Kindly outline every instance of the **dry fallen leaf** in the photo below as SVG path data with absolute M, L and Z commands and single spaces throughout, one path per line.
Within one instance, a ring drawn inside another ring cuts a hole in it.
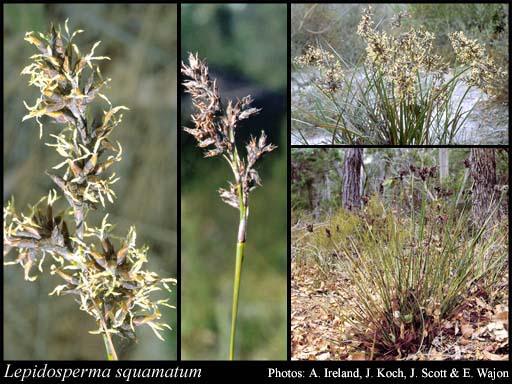
M 445 360 L 445 358 L 442 352 L 436 351 L 438 350 L 433 349 L 428 355 L 428 360 L 435 360 L 433 361 L 441 360 Z
M 328 360 L 332 357 L 331 356 L 330 352 L 324 352 L 326 353 L 322 353 L 316 356 L 316 360 Z
M 502 355 L 494 354 L 484 350 L 483 353 L 483 355 L 484 359 L 488 360 L 497 361 L 501 361 L 508 360 L 508 356 L 506 354 Z
M 363 352 L 356 352 L 349 355 L 348 360 L 366 360 L 366 354 Z
M 502 310 L 504 311 L 496 312 L 496 313 L 492 318 L 493 321 L 498 322 L 503 324 L 504 328 L 508 330 L 508 320 L 509 314 L 508 310 Z

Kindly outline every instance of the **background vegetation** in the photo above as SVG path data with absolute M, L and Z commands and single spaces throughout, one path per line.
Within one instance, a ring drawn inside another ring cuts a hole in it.
M 26 113 L 23 100 L 32 106 L 37 96 L 37 89 L 27 86 L 28 78 L 19 74 L 35 50 L 23 40 L 26 31 L 48 31 L 50 22 L 63 24 L 66 18 L 70 18 L 70 29 L 84 29 L 85 33 L 78 37 L 77 42 L 86 53 L 95 41 L 103 41 L 95 53 L 111 57 L 111 61 L 103 61 L 100 65 L 104 76 L 112 78 L 111 88 L 104 91 L 115 105 L 125 105 L 131 109 L 125 113 L 125 119 L 112 137 L 123 146 L 123 161 L 112 168 L 121 179 L 113 186 L 118 197 L 114 205 L 106 206 L 112 221 L 117 224 L 117 231 L 125 234 L 130 225 L 136 225 L 138 236 L 137 243 L 149 245 L 149 268 L 158 271 L 161 276 L 176 277 L 176 224 L 177 220 L 176 173 L 176 9 L 176 5 L 74 4 L 25 5 L 4 5 L 4 122 L 4 205 L 11 196 L 15 195 L 17 207 L 21 209 L 35 202 L 53 186 L 51 180 L 44 174 L 44 170 L 61 161 L 59 157 L 41 143 L 36 122 L 32 119 L 22 123 L 22 116 Z M 56 278 L 43 276 L 34 283 L 25 283 L 20 267 L 5 267 L 4 275 L 4 359 L 105 359 L 101 337 L 87 333 L 95 328 L 94 321 L 79 310 L 71 297 L 49 297 L 48 293 L 60 282 Z M 123 344 L 118 351 L 120 359 L 176 359 L 176 331 L 165 333 L 166 342 L 160 342 L 149 329 L 141 329 L 138 344 Z M 165 310 L 164 318 L 177 330 L 176 310 Z M 89 218 L 96 223 L 103 216 L 92 213 Z M 48 125 L 45 133 L 54 133 L 52 125 Z M 176 305 L 175 291 L 170 301 Z
M 298 215 L 303 214 L 314 214 L 315 205 L 310 200 L 311 196 L 318 197 L 320 210 L 320 216 L 332 213 L 341 207 L 341 177 L 336 168 L 335 163 L 343 164 L 345 149 L 336 150 L 315 148 L 293 148 L 292 153 L 292 202 L 292 225 Z M 386 183 L 386 179 L 399 176 L 401 170 L 407 169 L 410 164 L 420 164 L 424 166 L 438 166 L 438 149 L 379 148 L 365 148 L 363 154 L 363 167 L 361 195 L 372 195 L 379 192 L 382 183 L 386 184 L 382 197 L 386 203 L 402 204 L 399 199 L 400 187 L 397 183 Z M 449 149 L 448 177 L 443 181 L 443 187 L 455 191 L 463 180 L 466 170 L 464 162 L 470 155 L 470 148 Z M 497 150 L 496 171 L 498 175 L 498 184 L 504 185 L 508 183 L 508 153 L 504 150 Z M 472 185 L 468 181 L 465 189 L 470 189 Z M 318 194 L 314 194 L 315 189 L 322 192 Z
M 388 20 L 401 11 L 408 11 L 412 17 L 403 19 L 404 26 L 416 26 L 423 25 L 429 30 L 435 32 L 437 48 L 441 48 L 444 53 L 446 59 L 453 59 L 448 34 L 456 30 L 462 30 L 469 38 L 477 39 L 486 46 L 491 48 L 493 57 L 499 57 L 500 66 L 508 64 L 508 18 L 509 8 L 507 4 L 485 4 L 469 3 L 464 5 L 458 4 L 372 4 L 375 14 L 376 26 L 381 29 L 385 25 L 384 20 Z M 292 57 L 299 56 L 308 45 L 314 45 L 328 41 L 334 50 L 338 52 L 352 65 L 356 63 L 364 52 L 366 44 L 355 32 L 361 17 L 361 13 L 366 4 L 296 4 L 292 6 L 291 37 L 291 51 Z
M 248 120 L 239 129 L 237 134 L 242 142 L 264 130 L 269 136 L 268 141 L 280 146 L 261 161 L 259 171 L 264 186 L 251 193 L 248 233 L 240 295 L 236 355 L 241 359 L 286 359 L 287 324 L 286 297 L 287 278 L 286 235 L 287 231 L 286 190 L 286 86 L 287 82 L 286 5 L 184 5 L 182 7 L 182 59 L 190 52 L 198 52 L 200 58 L 207 59 L 212 78 L 217 78 L 221 96 L 227 99 L 235 99 L 251 94 L 255 100 L 253 106 L 263 109 L 260 114 Z M 181 141 L 182 293 L 181 310 L 182 336 L 182 359 L 228 359 L 228 349 L 237 221 L 237 212 L 220 200 L 217 189 L 225 186 L 232 175 L 222 158 L 204 158 L 192 136 L 182 132 Z M 191 103 L 189 97 L 182 93 L 182 126 L 193 126 L 190 121 Z

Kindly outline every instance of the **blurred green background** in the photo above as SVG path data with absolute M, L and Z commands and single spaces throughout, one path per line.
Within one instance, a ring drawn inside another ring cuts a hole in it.
M 260 114 L 244 122 L 237 132 L 241 143 L 264 129 L 278 149 L 264 158 L 258 167 L 264 185 L 251 193 L 247 245 L 242 275 L 235 358 L 240 359 L 286 359 L 287 355 L 287 181 L 286 141 L 287 125 L 286 88 L 287 84 L 287 26 L 286 5 L 261 4 L 199 5 L 182 4 L 181 9 L 181 58 L 186 59 L 189 52 L 198 52 L 200 58 L 207 59 L 212 78 L 217 78 L 220 92 L 224 99 L 236 99 L 251 93 L 255 106 L 262 109 Z M 198 148 L 192 136 L 182 132 L 181 165 L 182 272 L 181 317 L 183 359 L 227 359 L 228 353 L 236 237 L 238 222 L 238 212 L 221 201 L 217 191 L 219 187 L 226 187 L 232 175 L 227 163 L 221 158 L 203 159 L 203 151 Z M 182 126 L 192 126 L 190 115 L 192 108 L 190 98 L 182 91 Z
M 48 123 L 43 140 L 39 140 L 39 130 L 34 119 L 21 122 L 25 112 L 23 100 L 32 106 L 38 96 L 38 89 L 28 86 L 28 78 L 19 74 L 36 50 L 23 40 L 26 31 L 48 31 L 50 21 L 60 25 L 69 17 L 70 30 L 85 29 L 75 40 L 82 52 L 87 52 L 95 41 L 102 40 L 95 54 L 109 56 L 112 60 L 99 62 L 104 76 L 112 78 L 111 88 L 103 90 L 114 105 L 125 105 L 131 109 L 124 113 L 124 121 L 114 132 L 112 138 L 123 145 L 123 160 L 112 168 L 122 178 L 113 186 L 118 198 L 114 204 L 107 206 L 111 221 L 117 224 L 116 231 L 125 235 L 130 225 L 137 225 L 138 245 L 146 244 L 150 247 L 148 268 L 166 277 L 176 277 L 177 222 L 176 75 L 177 62 L 176 55 L 177 24 L 176 5 L 96 4 L 26 4 L 20 5 L 4 5 L 4 180 L 4 204 L 14 194 L 18 210 L 26 210 L 27 204 L 36 202 L 54 186 L 43 172 L 61 161 L 52 149 L 43 144 L 49 133 L 55 133 L 58 127 Z M 106 359 L 101 337 L 87 333 L 96 328 L 92 318 L 80 310 L 71 296 L 49 297 L 48 293 L 62 280 L 44 276 L 33 283 L 24 282 L 21 267 L 4 267 L 4 359 Z M 121 343 L 118 353 L 121 359 L 176 359 L 176 331 L 164 331 L 165 342 L 160 342 L 147 327 L 140 327 L 138 343 Z M 176 311 L 164 309 L 164 319 L 177 329 Z M 97 224 L 105 213 L 101 211 L 90 215 L 90 223 Z M 176 293 L 172 294 L 171 303 L 176 304 Z M 58 204 L 66 205 L 62 198 Z

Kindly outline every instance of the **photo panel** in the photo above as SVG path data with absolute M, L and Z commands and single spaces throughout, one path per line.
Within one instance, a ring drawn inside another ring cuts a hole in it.
M 4 147 L 3 190 L 4 194 L 3 355 L 5 360 L 175 360 L 177 356 L 177 299 L 175 281 L 177 274 L 177 110 L 176 99 L 177 77 L 177 4 L 4 4 Z
M 292 260 L 291 301 L 292 360 L 480 360 L 508 360 L 508 313 L 509 291 L 508 257 L 509 209 L 508 205 L 509 161 L 508 149 L 491 147 L 423 148 L 292 148 L 291 253 Z
M 288 119 L 287 96 L 287 4 L 181 4 L 181 15 L 181 138 L 181 357 L 185 360 L 286 360 L 288 346 L 287 303 L 287 130 Z

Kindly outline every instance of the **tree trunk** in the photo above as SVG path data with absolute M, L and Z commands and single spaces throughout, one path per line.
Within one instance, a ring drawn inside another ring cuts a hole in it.
M 314 220 L 317 221 L 320 219 L 321 196 L 320 187 L 322 187 L 318 184 L 318 180 L 315 180 L 314 187 L 314 200 L 313 204 L 314 204 L 313 212 L 314 216 Z
M 329 172 L 325 172 L 324 182 L 324 186 L 322 194 L 322 200 L 327 202 L 329 213 L 329 214 L 332 213 L 332 204 L 330 204 L 332 197 L 332 181 L 330 177 L 329 176 Z
M 319 182 L 317 177 L 310 180 L 307 184 L 308 198 L 308 208 L 310 212 L 313 212 L 313 216 L 315 221 L 320 218 L 321 192 L 321 185 Z
M 496 174 L 496 170 L 495 149 L 491 148 L 472 148 L 470 156 L 471 171 L 471 175 L 473 179 L 472 196 L 472 215 L 474 224 L 478 227 L 485 221 L 494 208 L 499 195 L 495 187 L 497 185 Z M 496 214 L 489 220 L 492 221 L 496 220 Z
M 345 150 L 346 154 L 343 166 L 342 179 L 342 206 L 348 210 L 357 210 L 360 208 L 361 198 L 360 191 L 361 173 L 363 149 L 361 148 L 351 148 Z
M 439 162 L 439 169 L 440 185 L 444 184 L 445 181 L 449 174 L 449 149 L 447 148 L 439 148 L 439 154 L 438 152 Z
M 308 181 L 306 185 L 307 192 L 308 210 L 311 211 L 313 210 L 314 206 L 314 188 L 312 180 L 310 181 Z

